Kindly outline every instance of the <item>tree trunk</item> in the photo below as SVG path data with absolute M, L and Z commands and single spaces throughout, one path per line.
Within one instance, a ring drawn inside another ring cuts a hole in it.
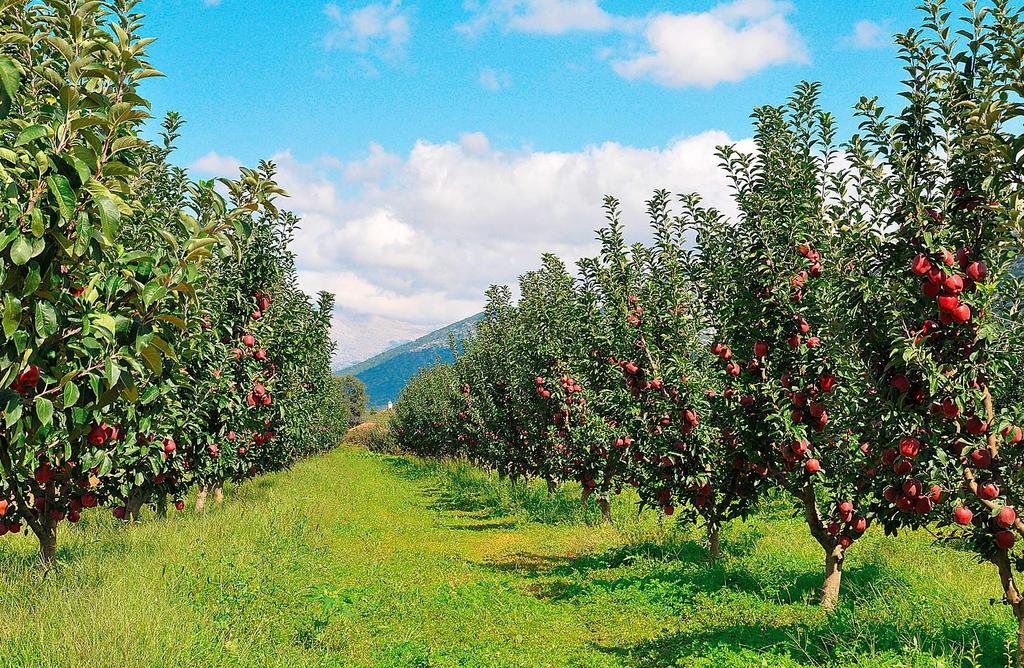
M 156 514 L 158 518 L 162 519 L 166 517 L 167 513 L 167 496 L 166 492 L 161 492 L 158 496 L 156 508 Z
M 51 566 L 55 558 L 57 543 L 57 523 L 48 516 L 40 518 L 40 525 L 38 529 L 32 528 L 39 542 L 40 548 L 39 556 L 41 564 L 45 567 Z
M 127 514 L 131 522 L 137 522 L 139 519 L 144 501 L 144 495 L 137 490 L 130 494 L 126 502 L 126 506 Z
M 556 492 L 557 488 L 557 483 L 551 479 L 547 479 L 547 492 L 549 496 L 553 496 Z
M 213 493 L 213 499 L 216 504 L 221 504 L 224 499 L 223 485 L 219 485 L 214 488 Z
M 602 498 L 598 500 L 598 504 L 601 510 L 603 520 L 607 523 L 611 523 L 612 519 L 610 507 L 610 503 L 608 499 Z
M 845 556 L 841 547 L 837 546 L 830 552 L 826 552 L 825 567 L 825 575 L 822 589 L 821 606 L 825 611 L 832 612 L 836 607 L 839 599 L 843 561 Z
M 1014 579 L 1014 571 L 1007 552 L 1001 550 L 992 560 L 997 567 L 1001 583 L 1003 587 L 1006 599 L 1010 605 L 1018 622 L 1017 643 L 1014 664 L 1016 668 L 1024 668 L 1024 599 L 1021 595 Z
M 709 551 L 709 555 L 712 561 L 717 561 L 721 556 L 719 529 L 716 525 L 709 525 L 708 529 Z
M 198 488 L 196 499 L 196 503 L 195 508 L 197 512 L 204 512 L 207 495 L 207 486 L 203 485 Z
M 1012 606 L 1018 624 L 1016 642 L 1016 648 L 1014 664 L 1015 668 L 1024 668 L 1024 603 Z

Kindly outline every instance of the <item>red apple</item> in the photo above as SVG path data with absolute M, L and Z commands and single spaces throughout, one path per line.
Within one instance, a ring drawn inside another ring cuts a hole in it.
M 964 506 L 957 506 L 954 510 L 954 521 L 958 524 L 968 526 L 973 520 L 973 512 L 968 508 Z
M 995 517 L 995 521 L 998 526 L 1004 529 L 1007 529 L 1013 526 L 1016 521 L 1017 517 L 1015 509 L 1009 506 L 1004 506 Z
M 1003 530 L 1005 531 L 1000 531 L 995 534 L 995 541 L 999 549 L 1004 551 L 1009 550 L 1014 546 L 1016 539 L 1015 535 L 1012 532 Z

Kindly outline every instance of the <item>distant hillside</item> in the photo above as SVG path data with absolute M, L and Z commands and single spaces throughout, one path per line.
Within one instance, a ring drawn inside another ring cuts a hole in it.
M 413 341 L 390 349 L 374 357 L 339 371 L 340 375 L 354 375 L 366 384 L 370 406 L 377 408 L 385 407 L 389 401 L 395 401 L 407 382 L 421 369 L 435 365 L 440 361 L 449 363 L 452 359 L 449 343 L 449 333 L 453 333 L 460 342 L 466 333 L 470 332 L 483 314 L 479 314 L 433 332 Z

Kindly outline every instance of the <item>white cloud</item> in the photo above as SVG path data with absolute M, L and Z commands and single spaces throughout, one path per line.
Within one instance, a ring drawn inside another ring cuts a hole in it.
M 852 34 L 843 39 L 844 43 L 858 49 L 871 49 L 888 47 L 892 42 L 891 33 L 892 33 L 891 22 L 887 21 L 881 23 L 865 19 L 858 21 L 854 24 Z
M 645 202 L 657 187 L 679 192 L 700 191 L 710 203 L 732 212 L 730 192 L 715 155 L 715 146 L 731 141 L 723 132 L 712 131 L 676 140 L 664 147 L 638 148 L 610 142 L 570 152 L 499 149 L 483 133 L 465 133 L 455 143 L 419 142 L 404 156 L 371 143 L 364 159 L 346 163 L 326 158 L 304 163 L 285 151 L 275 156 L 281 184 L 293 197 L 283 205 L 303 217 L 294 245 L 302 284 L 307 291 L 330 290 L 337 295 L 336 331 L 350 338 L 340 338 L 339 361 L 354 359 L 344 347 L 347 341 L 365 353 L 374 336 L 381 348 L 396 337 L 394 323 L 402 323 L 401 331 L 423 332 L 461 319 L 481 310 L 484 290 L 493 283 L 513 283 L 520 274 L 537 266 L 542 252 L 556 252 L 569 263 L 595 252 L 594 230 L 603 225 L 602 199 L 607 193 L 621 197 L 628 237 L 639 240 L 648 236 Z M 199 171 L 224 167 L 231 159 L 206 156 L 192 166 Z
M 701 86 L 711 87 L 719 83 L 739 81 L 770 66 L 791 63 L 806 63 L 809 59 L 807 50 L 799 34 L 786 18 L 792 7 L 789 3 L 775 0 L 736 0 L 702 13 L 676 14 L 667 13 L 656 15 L 648 21 L 644 34 L 646 46 L 639 54 L 613 61 L 612 66 L 619 75 L 627 79 L 649 79 L 669 87 Z
M 615 26 L 616 18 L 601 9 L 596 0 L 483 0 L 468 0 L 463 6 L 474 14 L 470 20 L 457 26 L 459 31 L 475 36 L 484 32 L 493 25 L 505 30 L 528 33 L 556 35 L 574 31 L 586 31 L 601 32 L 610 30 Z
M 324 44 L 327 49 L 341 49 L 385 59 L 394 59 L 402 56 L 411 34 L 411 21 L 410 12 L 402 7 L 401 0 L 391 0 L 390 2 L 372 3 L 347 13 L 343 12 L 337 4 L 332 3 L 325 5 L 324 12 L 333 24 L 333 28 L 325 38 Z
M 223 156 L 214 151 L 212 151 L 196 160 L 190 167 L 199 172 L 209 175 L 231 178 L 237 176 L 242 162 L 236 158 L 231 156 Z
M 490 68 L 485 68 L 481 70 L 479 80 L 481 86 L 487 90 L 494 92 L 509 87 L 511 82 L 510 76 L 506 73 Z

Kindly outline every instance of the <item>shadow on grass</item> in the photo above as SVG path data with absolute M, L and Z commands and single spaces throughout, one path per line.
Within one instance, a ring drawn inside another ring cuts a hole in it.
M 624 664 L 649 668 L 678 665 L 681 659 L 715 659 L 707 665 L 763 665 L 759 656 L 775 656 L 781 665 L 937 665 L 960 666 L 973 645 L 978 665 L 987 668 L 1005 667 L 1004 646 L 1009 627 L 993 621 L 948 620 L 916 603 L 912 584 L 883 564 L 870 562 L 848 567 L 844 573 L 842 606 L 830 616 L 816 608 L 823 572 L 809 568 L 806 562 L 788 566 L 775 562 L 765 568 L 738 555 L 751 549 L 747 544 L 756 541 L 756 532 L 751 536 L 741 536 L 735 553 L 730 542 L 728 557 L 712 563 L 705 548 L 695 541 L 642 542 L 576 558 L 522 553 L 484 564 L 490 570 L 515 574 L 525 580 L 525 590 L 540 600 L 569 605 L 576 610 L 617 608 L 620 613 L 652 616 L 666 623 L 665 635 L 620 645 L 595 643 L 593 648 L 619 658 Z M 911 656 L 927 657 L 927 664 L 903 658 Z
M 481 521 L 515 517 L 526 521 L 548 524 L 596 524 L 602 521 L 595 503 L 581 504 L 578 486 L 564 484 L 553 494 L 548 492 L 544 483 L 538 480 L 529 481 L 504 479 L 486 473 L 464 461 L 422 461 L 400 456 L 381 456 L 380 458 L 392 473 L 406 480 L 429 485 L 420 489 L 432 499 L 430 509 L 443 512 L 475 513 Z M 494 528 L 511 528 L 506 525 Z
M 946 626 L 934 633 L 923 633 L 873 622 L 853 621 L 839 615 L 818 624 L 789 624 L 774 626 L 747 624 L 726 624 L 709 628 L 675 632 L 633 644 L 613 645 L 593 643 L 594 649 L 618 658 L 628 665 L 640 668 L 660 668 L 681 665 L 681 660 L 694 657 L 731 659 L 727 665 L 734 666 L 737 658 L 748 656 L 752 665 L 776 665 L 769 657 L 776 657 L 780 665 L 807 664 L 819 666 L 854 665 L 885 666 L 952 666 L 975 665 L 981 668 L 1006 668 L 1005 647 L 1006 629 L 994 624 Z

